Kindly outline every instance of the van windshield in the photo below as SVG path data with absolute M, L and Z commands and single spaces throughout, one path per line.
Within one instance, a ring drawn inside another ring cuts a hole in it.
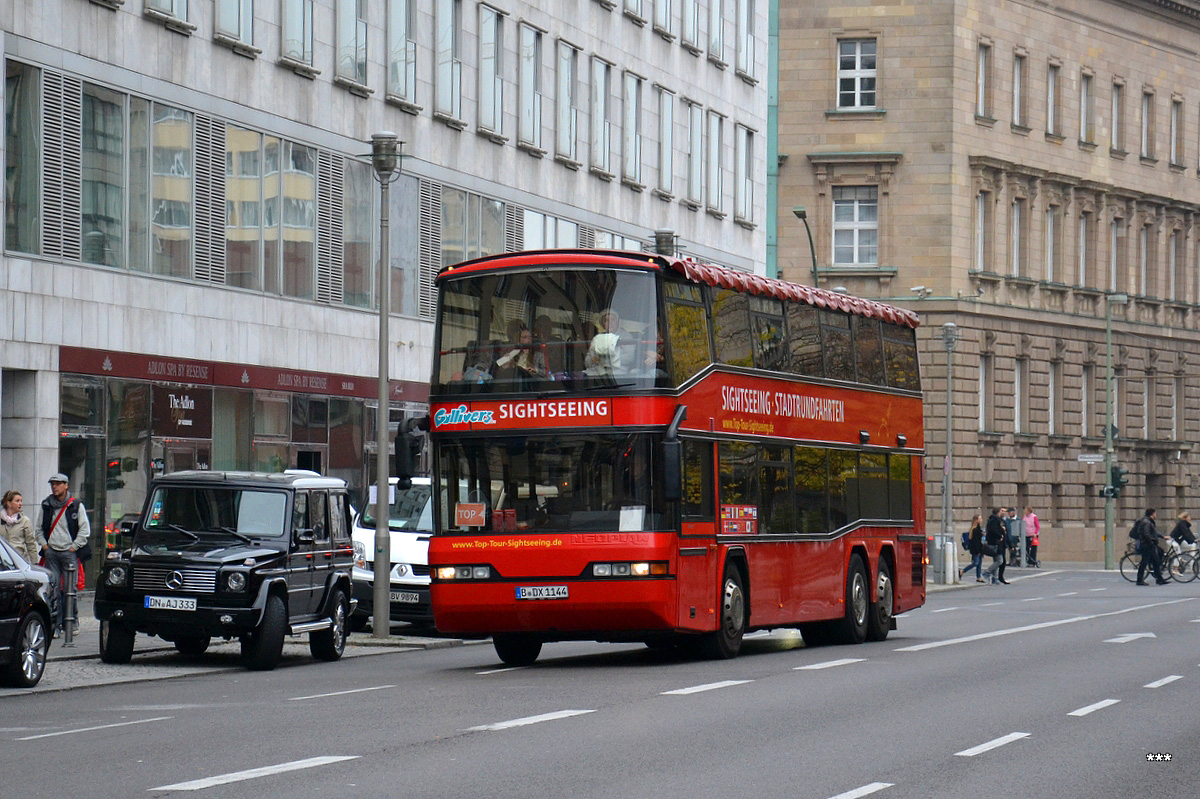
M 432 532 L 432 510 L 429 503 L 431 488 L 429 483 L 411 485 L 409 489 L 395 491 L 394 500 L 389 509 L 389 528 L 393 530 L 415 530 Z M 360 526 L 370 528 L 375 526 L 374 505 L 368 503 L 361 515 Z

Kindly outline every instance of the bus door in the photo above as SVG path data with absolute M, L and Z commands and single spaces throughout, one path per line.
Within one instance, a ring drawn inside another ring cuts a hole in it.
M 716 626 L 718 571 L 720 567 L 716 531 L 712 442 L 684 439 L 683 444 L 683 487 L 681 505 L 681 523 L 677 562 L 677 626 L 681 629 L 711 630 Z

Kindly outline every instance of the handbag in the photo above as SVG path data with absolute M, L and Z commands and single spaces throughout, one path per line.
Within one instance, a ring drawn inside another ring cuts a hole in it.
M 998 554 L 998 550 L 996 546 L 988 543 L 984 543 L 982 548 L 983 554 L 989 556 L 994 557 Z
M 86 542 L 83 546 L 76 550 L 76 555 L 80 562 L 89 562 L 93 555 L 92 548 L 90 542 Z

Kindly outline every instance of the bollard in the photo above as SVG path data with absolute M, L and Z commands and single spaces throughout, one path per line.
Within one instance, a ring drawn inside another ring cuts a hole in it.
M 949 585 L 954 585 L 957 579 L 956 554 L 954 543 L 947 540 L 944 544 L 944 554 L 943 559 L 944 567 L 943 572 L 944 584 Z
M 77 580 L 76 571 L 78 567 L 78 557 L 71 557 L 64 574 L 64 579 L 66 583 L 64 595 L 63 624 L 64 647 L 74 647 L 74 624 L 72 620 L 76 617 L 76 590 Z

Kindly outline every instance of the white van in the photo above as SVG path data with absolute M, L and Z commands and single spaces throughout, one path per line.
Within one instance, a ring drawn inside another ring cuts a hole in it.
M 390 480 L 394 493 L 389 515 L 390 542 L 390 620 L 432 627 L 433 619 L 429 586 L 428 545 L 433 526 L 430 477 L 414 477 L 408 490 L 395 490 L 398 481 L 394 476 Z M 354 597 L 358 602 L 356 610 L 350 621 L 352 630 L 362 631 L 373 614 L 373 596 L 375 533 L 374 506 L 370 505 L 356 515 L 352 535 L 355 557 L 352 575 Z

